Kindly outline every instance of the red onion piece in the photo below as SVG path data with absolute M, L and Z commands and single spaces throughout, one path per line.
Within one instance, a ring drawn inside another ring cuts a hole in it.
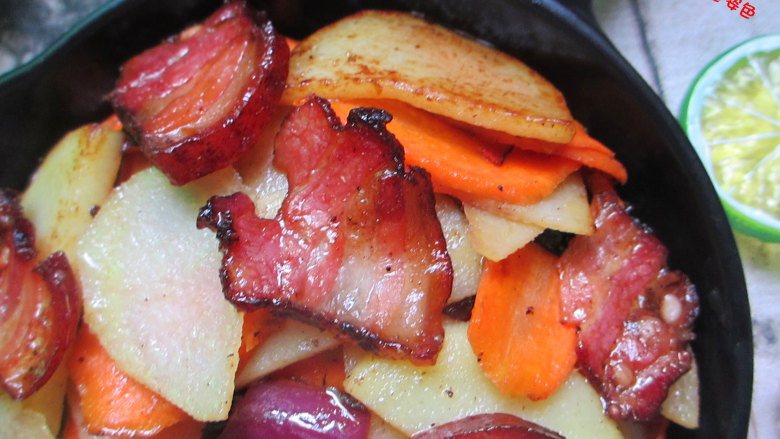
M 436 426 L 413 435 L 411 439 L 524 439 L 564 439 L 563 436 L 531 422 L 510 414 L 500 413 L 474 415 Z
M 35 233 L 32 223 L 24 217 L 17 193 L 0 188 L 0 391 L 4 388 L 14 399 L 21 400 L 30 396 L 46 383 L 60 364 L 69 345 L 75 334 L 79 319 L 80 300 L 77 280 L 64 253 L 56 252 L 38 264 L 36 260 Z
M 330 439 L 363 439 L 367 437 L 370 419 L 368 410 L 361 404 L 349 396 L 335 389 L 309 385 L 289 380 L 272 380 L 259 382 L 248 389 L 247 393 L 236 405 L 219 439 L 268 439 L 273 438 Z

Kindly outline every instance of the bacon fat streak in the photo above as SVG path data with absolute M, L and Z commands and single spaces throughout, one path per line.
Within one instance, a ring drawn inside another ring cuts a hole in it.
M 575 236 L 561 258 L 562 314 L 564 322 L 579 326 L 578 365 L 595 383 L 606 403 L 608 412 L 613 418 L 646 421 L 656 416 L 671 384 L 690 369 L 692 357 L 688 344 L 694 338 L 693 323 L 698 311 L 698 299 L 695 289 L 684 274 L 666 269 L 667 250 L 651 232 L 628 214 L 610 183 L 603 177 L 594 175 L 590 180 L 593 197 L 591 207 L 596 223 L 596 232 L 590 236 Z
M 442 231 L 435 213 L 432 187 L 427 173 L 420 168 L 404 169 L 403 148 L 384 127 L 391 117 L 381 110 L 363 108 L 352 110 L 343 128 L 325 100 L 312 98 L 290 115 L 277 136 L 275 148 L 275 165 L 288 175 L 289 192 L 275 220 L 257 218 L 251 200 L 244 194 L 212 198 L 201 214 L 198 226 L 216 229 L 224 253 L 222 277 L 226 298 L 244 308 L 272 306 L 293 316 L 352 336 L 364 347 L 391 357 L 408 357 L 416 363 L 433 363 L 443 341 L 442 310 L 451 290 L 452 268 Z

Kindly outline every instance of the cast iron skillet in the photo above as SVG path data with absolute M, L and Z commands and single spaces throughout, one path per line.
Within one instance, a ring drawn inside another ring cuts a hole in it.
M 665 106 L 618 53 L 595 24 L 588 0 L 258 0 L 256 5 L 268 11 L 278 28 L 291 37 L 300 37 L 354 10 L 368 8 L 415 10 L 432 20 L 474 35 L 527 62 L 562 90 L 574 115 L 587 126 L 592 134 L 614 149 L 629 171 L 629 181 L 619 193 L 634 206 L 634 214 L 650 225 L 670 250 L 670 266 L 685 271 L 695 283 L 701 297 L 701 315 L 697 322 L 694 347 L 701 374 L 701 429 L 692 432 L 673 426 L 669 437 L 744 438 L 747 432 L 752 388 L 752 339 L 750 313 L 741 265 L 729 225 L 712 187 L 689 142 Z M 86 122 L 99 121 L 111 111 L 102 99 L 117 77 L 117 68 L 125 59 L 215 10 L 219 0 L 113 0 L 26 67 L 0 78 L 0 185 L 22 189 L 42 156 L 66 131 Z

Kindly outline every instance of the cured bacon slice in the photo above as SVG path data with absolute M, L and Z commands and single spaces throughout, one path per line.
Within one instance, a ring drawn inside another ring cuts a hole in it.
M 111 96 L 113 106 L 125 128 L 151 162 L 163 171 L 174 184 L 180 185 L 230 165 L 252 146 L 265 125 L 270 122 L 274 107 L 279 102 L 288 71 L 289 49 L 284 39 L 275 30 L 270 21 L 241 2 L 233 2 L 225 5 L 201 24 L 187 29 L 175 37 L 127 61 L 122 67 L 121 76 Z
M 591 206 L 597 229 L 592 236 L 576 236 L 561 257 L 562 313 L 564 322 L 579 326 L 578 365 L 594 382 L 604 399 L 610 416 L 617 419 L 649 420 L 656 416 L 671 384 L 689 369 L 692 359 L 687 343 L 693 339 L 693 322 L 698 311 L 698 301 L 695 289 L 684 274 L 666 269 L 667 250 L 649 230 L 630 216 L 609 182 L 603 176 L 595 175 L 590 179 L 593 200 Z
M 0 379 L 3 387 L 15 400 L 23 399 L 35 392 L 50 378 L 59 364 L 75 333 L 79 317 L 79 300 L 77 281 L 63 252 L 56 252 L 36 266 L 35 259 L 34 229 L 31 222 L 25 218 L 16 193 L 0 189 Z
M 271 306 L 319 326 L 333 329 L 357 339 L 363 347 L 393 357 L 408 357 L 418 363 L 433 363 L 443 341 L 442 310 L 451 290 L 452 268 L 442 231 L 435 213 L 432 187 L 427 173 L 421 168 L 404 169 L 403 148 L 384 127 L 392 117 L 382 110 L 362 108 L 352 111 L 343 127 L 324 99 L 312 98 L 291 114 L 277 136 L 274 161 L 277 167 L 287 173 L 290 189 L 279 213 L 273 221 L 255 216 L 253 203 L 243 194 L 211 199 L 199 217 L 199 226 L 217 230 L 223 253 L 222 281 L 226 297 L 240 307 Z

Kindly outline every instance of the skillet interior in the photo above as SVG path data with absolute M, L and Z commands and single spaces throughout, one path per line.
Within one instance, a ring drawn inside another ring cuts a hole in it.
M 268 10 L 276 25 L 286 34 L 298 38 L 352 11 L 365 8 L 407 9 L 422 12 L 426 17 L 478 37 L 527 62 L 562 90 L 575 117 L 584 123 L 593 135 L 614 149 L 629 171 L 629 183 L 620 189 L 622 196 L 634 206 L 634 214 L 650 225 L 670 249 L 670 266 L 687 272 L 699 289 L 702 311 L 696 327 L 697 339 L 694 344 L 702 381 L 701 428 L 694 432 L 674 427 L 669 437 L 745 438 L 749 416 L 753 366 L 751 323 L 744 280 L 734 240 L 718 199 L 690 144 L 665 106 L 617 52 L 596 27 L 585 2 L 553 0 L 372 0 L 368 1 L 258 0 L 256 6 Z M 102 119 L 110 112 L 102 97 L 113 85 L 118 67 L 125 59 L 215 10 L 218 0 L 183 0 L 163 2 L 148 0 L 114 0 L 28 67 L 0 79 L 0 185 L 22 189 L 41 157 L 65 132 L 81 124 Z

